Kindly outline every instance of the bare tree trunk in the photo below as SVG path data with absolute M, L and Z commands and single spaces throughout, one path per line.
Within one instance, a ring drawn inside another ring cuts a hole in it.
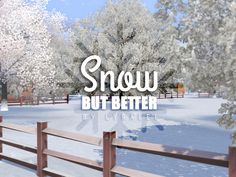
M 7 95 L 7 82 L 3 82 L 1 81 L 2 90 L 2 94 L 1 107 L 1 111 L 8 111 Z
M 21 96 L 19 88 L 19 86 L 16 86 L 17 94 L 18 98 L 19 97 Z
M 121 91 L 119 91 L 119 98 L 121 99 L 122 96 L 124 96 L 123 92 Z

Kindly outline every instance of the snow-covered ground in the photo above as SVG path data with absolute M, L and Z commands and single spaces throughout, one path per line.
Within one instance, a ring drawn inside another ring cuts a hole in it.
M 227 153 L 228 147 L 230 143 L 230 132 L 218 127 L 216 121 L 219 116 L 218 109 L 223 100 L 216 98 L 198 98 L 188 94 L 185 98 L 163 100 L 159 100 L 159 107 L 158 111 L 112 111 L 108 110 L 104 111 L 82 111 L 79 99 L 73 99 L 70 104 L 15 107 L 10 107 L 10 112 L 2 112 L 5 121 L 15 123 L 35 126 L 37 121 L 45 121 L 49 122 L 49 127 L 100 137 L 102 137 L 103 131 L 107 131 L 116 130 L 119 137 L 142 141 L 189 148 L 212 151 L 214 152 Z M 189 162 L 151 155 L 122 150 L 118 150 L 118 163 L 124 166 L 142 170 L 170 177 L 203 177 L 207 176 L 212 177 L 227 177 L 227 169 L 196 163 Z M 99 161 L 102 161 L 101 148 L 65 140 L 59 138 L 49 137 L 49 148 Z M 102 176 L 101 173 L 93 170 L 52 158 L 49 158 L 49 167 L 61 171 L 66 172 L 76 177 L 96 177 Z M 33 172 L 3 161 L 0 164 L 0 177 L 36 177 Z M 35 145 L 37 139 L 33 136 L 13 132 L 9 130 L 4 130 L 4 137 L 29 144 Z M 35 156 L 9 147 L 4 145 L 4 153 L 30 162 L 35 161 Z

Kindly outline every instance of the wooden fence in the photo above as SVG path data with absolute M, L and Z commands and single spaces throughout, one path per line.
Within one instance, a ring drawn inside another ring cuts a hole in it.
M 178 92 L 167 92 L 165 93 L 159 93 L 158 98 L 158 99 L 162 99 L 175 98 L 184 98 L 184 93 L 180 92 L 182 93 Z
M 8 106 L 18 106 L 29 105 L 33 105 L 50 104 L 68 104 L 69 102 L 69 95 L 68 95 L 64 97 L 54 97 L 56 96 L 48 97 L 37 97 L 34 99 L 31 97 L 26 97 L 22 96 L 18 98 L 14 98 L 14 99 L 12 98 L 7 100 L 8 102 Z
M 63 97 L 54 97 L 56 96 L 48 97 L 38 97 L 34 99 L 31 97 L 26 97 L 22 96 L 17 98 L 12 98 L 8 99 L 8 106 L 15 106 L 32 105 L 50 104 L 68 104 L 70 99 L 68 94 L 67 96 Z M 157 98 L 160 99 L 165 99 L 180 98 L 184 98 L 184 93 L 174 92 L 168 92 L 166 93 L 159 93 Z
M 198 97 L 201 98 L 210 98 L 211 97 L 210 93 L 204 92 L 198 92 Z
M 164 145 L 141 142 L 126 140 L 116 138 L 116 132 L 103 132 L 103 138 L 99 138 L 90 136 L 53 129 L 48 127 L 47 122 L 41 122 L 37 123 L 37 128 L 6 123 L 2 122 L 2 117 L 0 117 L 0 159 L 10 161 L 23 166 L 36 170 L 39 177 L 49 176 L 56 177 L 67 177 L 68 175 L 52 169 L 48 168 L 48 156 L 56 158 L 70 162 L 93 169 L 103 172 L 103 177 L 115 177 L 116 174 L 132 177 L 161 177 L 161 176 L 116 165 L 116 149 L 119 148 L 151 154 L 190 161 L 228 168 L 228 177 L 236 177 L 236 147 L 229 147 L 229 151 L 228 154 L 224 154 L 190 149 L 167 146 Z M 56 151 L 48 148 L 48 136 L 52 136 L 67 139 L 92 145 L 101 146 L 103 147 L 103 162 L 99 162 L 79 157 L 61 152 Z M 34 134 L 37 138 L 37 147 L 28 146 L 23 144 L 19 144 L 3 138 L 3 128 L 25 133 Z M 3 144 L 24 150 L 32 153 L 37 154 L 37 164 L 33 164 L 5 155 L 3 151 Z

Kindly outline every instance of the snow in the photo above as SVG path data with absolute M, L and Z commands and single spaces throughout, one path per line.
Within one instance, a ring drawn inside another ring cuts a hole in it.
M 71 100 L 70 104 L 54 105 L 25 106 L 21 107 L 10 107 L 9 112 L 2 112 L 5 121 L 20 124 L 35 126 L 37 121 L 45 121 L 49 122 L 49 127 L 74 132 L 79 132 L 83 134 L 102 137 L 103 131 L 107 131 L 116 130 L 119 137 L 129 139 L 195 149 L 212 151 L 215 152 L 226 153 L 231 142 L 230 137 L 230 132 L 218 127 L 215 121 L 219 118 L 218 109 L 224 100 L 217 98 L 198 98 L 194 95 L 186 95 L 186 98 L 172 99 L 166 99 L 158 100 L 158 111 L 113 111 L 109 110 L 103 111 L 81 111 L 80 99 L 75 97 Z M 205 176 L 223 177 L 227 176 L 227 169 L 218 167 L 210 166 L 198 163 L 194 163 L 157 156 L 122 150 L 118 150 L 118 164 L 129 167 L 171 177 L 186 177 L 190 176 L 194 177 Z M 67 153 L 76 155 L 98 161 L 102 161 L 102 150 L 98 147 L 53 137 L 49 137 L 49 148 Z M 89 177 L 102 176 L 100 172 L 52 158 L 49 158 L 49 167 L 69 174 L 76 177 L 83 176 Z M 36 176 L 34 172 L 20 167 L 13 164 L 2 161 L 0 164 L 0 176 L 14 177 L 23 176 L 32 177 Z M 4 130 L 4 137 L 29 144 L 35 145 L 36 139 L 34 136 L 21 133 L 16 133 L 9 130 Z M 16 150 L 4 145 L 4 153 L 31 162 L 35 160 L 35 156 L 31 154 Z

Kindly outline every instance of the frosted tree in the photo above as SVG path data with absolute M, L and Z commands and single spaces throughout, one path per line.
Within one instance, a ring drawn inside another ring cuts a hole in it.
M 205 1 L 201 0 L 196 1 L 190 0 L 186 7 L 185 15 L 182 21 L 181 36 L 183 40 L 187 43 L 187 48 L 191 56 L 191 65 L 190 69 L 192 84 L 194 88 L 201 89 L 210 93 L 220 92 L 223 97 L 229 101 L 221 106 L 219 112 L 224 115 L 217 121 L 222 127 L 234 129 L 236 124 L 234 117 L 236 112 L 236 107 L 235 103 L 236 99 L 236 90 L 235 81 L 236 77 L 235 73 L 236 65 L 235 51 L 236 47 L 236 41 L 235 36 L 236 24 L 235 1 L 227 0 L 216 0 L 218 1 L 209 0 Z M 235 143 L 236 135 L 234 132 L 233 138 Z
M 158 0 L 156 4 L 157 11 L 154 16 L 158 24 L 157 29 L 161 35 L 159 39 L 160 40 L 158 45 L 161 46 L 157 49 L 162 52 L 160 52 L 165 62 L 161 67 L 164 71 L 163 76 L 159 82 L 159 88 L 164 87 L 162 88 L 169 87 L 175 87 L 174 83 L 179 82 L 183 82 L 186 74 L 184 71 L 185 67 L 185 59 L 183 56 L 185 53 L 185 49 L 184 45 L 180 39 L 179 26 L 179 17 L 183 10 L 186 5 L 180 0 Z M 166 79 L 170 83 L 171 80 L 172 84 L 166 84 Z
M 154 17 L 144 6 L 140 1 L 136 0 L 125 1 L 127 0 L 111 1 L 111 0 L 106 3 L 105 7 L 86 20 L 82 20 L 77 22 L 72 29 L 71 36 L 71 41 L 74 47 L 75 60 L 78 64 L 73 71 L 78 77 L 76 78 L 82 88 L 86 85 L 92 84 L 82 77 L 81 78 L 80 67 L 79 67 L 85 58 L 93 54 L 99 55 L 102 59 L 102 70 L 107 71 L 112 70 L 117 75 L 122 71 L 130 71 L 134 73 L 137 71 L 147 71 L 151 72 L 155 70 L 159 72 L 159 77 L 162 78 L 169 69 L 167 66 L 178 58 L 174 56 L 178 51 L 176 36 L 177 31 L 172 26 L 168 25 L 164 26 L 157 21 Z M 111 93 L 109 89 L 108 89 L 106 94 L 113 95 L 111 94 L 126 95 L 132 95 L 153 94 L 155 93 L 140 93 L 136 90 L 131 90 L 128 92 Z M 94 77 L 99 81 L 98 73 L 94 73 Z M 91 94 L 99 94 L 99 89 Z M 109 81 L 107 81 L 107 89 L 109 86 Z M 167 30 L 166 33 L 162 31 Z
M 218 123 L 222 126 L 229 129 L 233 129 L 235 131 L 236 126 L 236 122 L 235 118 L 236 112 L 236 62 L 236 2 L 232 1 L 229 5 L 229 9 L 230 15 L 225 18 L 224 21 L 224 28 L 221 28 L 221 35 L 219 36 L 219 40 L 221 45 L 225 46 L 225 60 L 221 62 L 225 63 L 224 64 L 224 68 L 221 71 L 224 78 L 223 82 L 220 89 L 223 93 L 223 98 L 227 99 L 228 102 L 223 104 L 222 105 L 219 111 L 219 112 L 223 114 L 222 118 L 218 120 Z M 234 132 L 232 136 L 234 144 L 235 142 L 236 144 L 236 132 L 235 132 Z
M 7 82 L 13 78 L 19 79 L 21 85 L 31 87 L 34 91 L 35 94 L 42 89 L 48 88 L 54 84 L 54 76 L 55 68 L 52 63 L 52 51 L 49 45 L 51 37 L 46 24 L 47 22 L 48 14 L 46 10 L 47 1 L 37 0 L 33 1 L 17 0 L 2 0 L 0 7 L 0 73 L 0 78 L 2 85 L 2 100 L 7 101 Z
M 67 24 L 67 18 L 59 12 L 53 11 L 48 20 L 49 32 L 50 30 L 51 38 L 50 47 L 52 48 L 53 52 L 53 64 L 54 64 L 56 68 L 55 73 L 55 77 L 56 87 L 54 91 L 55 91 L 58 96 L 60 96 L 64 94 L 62 92 L 67 93 L 71 91 L 71 86 L 72 88 L 74 84 L 73 82 L 67 74 L 67 70 L 66 63 L 68 63 L 72 57 L 72 48 L 67 39 L 68 34 L 68 30 L 69 28 Z
M 182 32 L 182 36 L 183 41 L 187 43 L 187 49 L 188 49 L 191 61 L 191 66 L 189 72 L 191 75 L 193 81 L 191 84 L 193 89 L 198 90 L 206 91 L 213 94 L 221 84 L 224 80 L 224 76 L 221 69 L 225 67 L 226 60 L 225 55 L 225 46 L 221 44 L 219 39 L 219 35 L 221 35 L 221 30 L 225 25 L 224 18 L 229 15 L 229 5 L 230 1 L 226 0 L 212 1 L 213 0 L 201 1 L 194 1 L 190 0 L 186 6 L 184 16 L 182 20 L 181 28 Z

